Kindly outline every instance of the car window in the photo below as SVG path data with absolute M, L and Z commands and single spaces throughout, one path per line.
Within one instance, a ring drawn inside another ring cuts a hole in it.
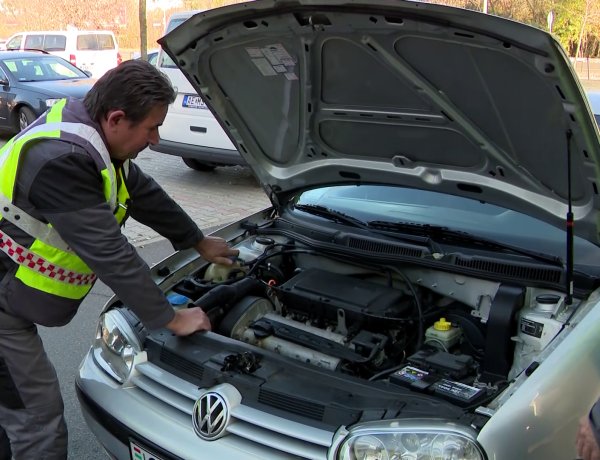
M 93 50 L 97 49 L 96 39 L 95 35 L 89 34 L 83 35 L 77 35 L 77 50 Z
M 115 49 L 115 44 L 112 35 L 108 34 L 83 34 L 77 36 L 77 50 L 110 50 Z
M 165 52 L 159 54 L 161 54 L 160 62 L 159 66 L 165 68 L 178 68 L 174 62 Z M 175 19 L 171 19 L 168 24 L 167 29 L 167 33 L 173 30 L 187 20 L 189 18 L 179 18 Z
M 60 80 L 78 78 L 88 78 L 87 75 L 67 61 L 57 56 L 47 55 L 37 57 L 17 58 L 5 59 L 3 62 L 17 80 L 23 82 Z
M 23 36 L 22 35 L 18 35 L 9 40 L 6 46 L 7 50 L 19 50 L 21 46 Z
M 47 34 L 45 36 L 43 48 L 46 51 L 65 51 L 66 47 L 66 36 L 61 34 Z
M 115 46 L 114 41 L 112 36 L 108 34 L 97 34 L 96 37 L 97 37 L 98 49 L 101 50 L 111 50 L 115 48 Z
M 13 76 L 17 71 L 17 66 L 15 62 L 14 61 L 6 60 L 5 59 L 4 63 Z
M 5 72 L 1 67 L 0 70 L 0 80 L 4 81 L 8 80 L 7 76 Z
M 24 49 L 40 50 L 43 48 L 43 44 L 44 36 L 41 34 L 29 34 L 31 35 L 27 35 L 25 41 L 24 45 Z

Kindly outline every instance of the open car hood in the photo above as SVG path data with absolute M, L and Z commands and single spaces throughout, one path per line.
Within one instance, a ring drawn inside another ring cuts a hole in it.
M 207 103 L 276 204 L 297 190 L 330 184 L 371 183 L 399 185 L 469 197 L 517 210 L 565 229 L 570 197 L 575 221 L 574 234 L 599 244 L 598 185 L 600 147 L 598 132 L 576 76 L 559 44 L 545 31 L 482 13 L 423 3 L 394 0 L 331 1 L 291 0 L 260 0 L 199 13 L 159 41 Z

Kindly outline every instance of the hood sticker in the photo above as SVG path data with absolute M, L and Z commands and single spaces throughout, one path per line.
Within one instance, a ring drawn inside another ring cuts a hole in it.
M 287 51 L 282 44 L 273 44 L 262 48 L 256 47 L 249 47 L 245 49 L 254 64 L 263 76 L 272 76 L 282 74 L 289 80 L 297 80 L 298 78 L 295 72 L 296 61 Z

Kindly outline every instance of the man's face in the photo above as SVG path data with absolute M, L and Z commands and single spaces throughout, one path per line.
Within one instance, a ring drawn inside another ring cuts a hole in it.
M 149 145 L 154 145 L 158 143 L 159 139 L 158 129 L 162 124 L 167 113 L 168 105 L 159 105 L 151 109 L 145 119 L 135 125 L 127 118 L 125 113 L 121 111 L 117 111 L 109 112 L 105 121 L 101 123 L 109 148 L 111 158 L 119 160 L 133 159 L 143 150 Z

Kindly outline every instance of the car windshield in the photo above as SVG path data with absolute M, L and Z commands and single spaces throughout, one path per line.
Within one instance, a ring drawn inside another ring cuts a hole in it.
M 565 259 L 566 232 L 537 219 L 518 212 L 483 202 L 456 196 L 428 191 L 398 187 L 378 185 L 361 185 L 359 186 L 335 186 L 315 189 L 304 192 L 294 199 L 292 212 L 308 212 L 324 218 L 329 214 L 332 220 L 353 225 L 352 219 L 356 220 L 355 226 L 372 229 L 384 229 L 400 233 L 413 229 L 423 233 L 428 226 L 466 233 L 516 247 Z M 585 240 L 575 237 L 575 263 L 583 265 L 594 265 L 600 256 L 600 248 Z M 344 215 L 335 217 L 336 212 Z
M 3 62 L 9 72 L 20 82 L 29 82 L 46 81 L 88 78 L 86 74 L 60 57 L 49 55 L 43 55 L 41 56 L 12 58 L 3 60 Z
M 159 67 L 168 68 L 177 68 L 177 66 L 173 60 L 165 53 L 161 53 Z M 167 28 L 166 33 L 169 33 L 188 19 L 186 16 L 181 18 L 175 18 L 171 19 L 169 23 Z

